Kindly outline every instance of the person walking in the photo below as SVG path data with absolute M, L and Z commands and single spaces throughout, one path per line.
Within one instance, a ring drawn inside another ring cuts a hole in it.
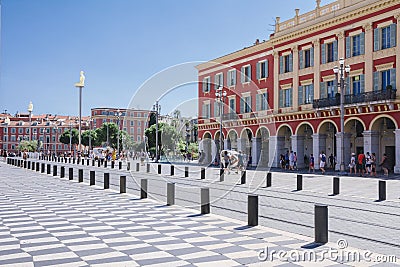
M 371 173 L 370 175 L 375 177 L 377 176 L 376 169 L 376 159 L 377 161 L 376 156 L 374 152 L 371 155 L 371 161 L 370 159 L 371 165 Z
M 384 153 L 383 156 L 381 163 L 378 165 L 381 166 L 384 172 L 384 175 L 387 176 L 388 176 L 389 166 L 388 158 L 386 153 Z
M 359 174 L 359 176 L 364 176 L 365 164 L 365 156 L 362 150 L 361 150 L 359 154 L 358 153 L 357 162 L 357 170 Z
M 310 173 L 312 169 L 313 174 L 315 172 L 314 165 L 314 159 L 315 161 L 313 154 L 310 154 L 309 163 L 309 171 Z
M 294 166 L 293 164 L 294 170 L 297 170 L 297 156 L 296 152 L 292 153 L 294 154 Z
M 322 151 L 320 155 L 320 167 L 322 174 L 325 174 L 326 157 L 325 153 L 323 152 L 325 151 Z
M 351 155 L 351 159 L 349 165 L 350 173 L 351 175 L 353 170 L 355 175 L 357 173 L 356 168 L 356 164 L 355 153 L 352 153 Z
M 293 151 L 290 151 L 289 158 L 289 170 L 294 170 L 294 155 Z
M 334 169 L 334 157 L 332 153 L 331 154 L 329 157 L 330 168 L 333 169 Z
M 365 156 L 365 169 L 366 175 L 370 175 L 371 173 L 371 156 L 369 152 L 367 152 Z

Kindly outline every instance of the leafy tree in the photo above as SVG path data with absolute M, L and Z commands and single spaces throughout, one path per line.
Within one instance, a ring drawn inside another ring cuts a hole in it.
M 91 142 L 92 147 L 96 145 L 97 134 L 95 130 L 87 130 L 82 133 L 82 139 L 81 141 L 83 146 L 89 146 L 89 142 L 90 144 Z M 89 141 L 90 139 L 90 142 Z
M 168 150 L 174 150 L 178 141 L 182 138 L 181 137 L 177 131 L 175 127 L 168 125 L 164 123 L 159 123 L 158 136 L 158 149 L 161 153 L 160 154 L 165 152 Z M 145 134 L 148 140 L 149 151 L 155 150 L 156 142 L 156 125 L 153 125 L 146 129 Z
M 71 133 L 70 135 L 70 130 L 67 130 L 60 135 L 59 140 L 62 143 L 68 145 L 70 144 L 70 139 Z M 72 129 L 72 136 L 71 143 L 74 144 L 78 144 L 79 142 L 79 131 L 76 129 Z
M 96 139 L 94 145 L 97 146 L 102 146 L 106 145 L 107 141 L 107 126 L 108 128 L 108 138 L 109 142 L 108 146 L 113 147 L 111 148 L 117 149 L 118 145 L 118 134 L 119 136 L 120 151 L 122 149 L 124 144 L 129 144 L 124 141 L 125 140 L 129 139 L 129 137 L 126 131 L 120 130 L 118 132 L 118 128 L 117 124 L 113 123 L 103 123 L 101 127 L 96 129 L 95 131 L 96 135 Z
M 26 140 L 22 140 L 19 144 L 17 148 L 18 150 L 22 151 L 35 152 L 38 147 L 38 141 L 36 140 L 32 140 L 30 141 Z

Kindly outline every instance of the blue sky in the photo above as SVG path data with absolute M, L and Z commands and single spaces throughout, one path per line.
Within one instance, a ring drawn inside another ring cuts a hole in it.
M 157 73 L 177 64 L 206 61 L 236 51 L 253 44 L 256 39 L 267 39 L 273 29 L 274 17 L 281 16 L 281 22 L 294 16 L 296 8 L 300 8 L 300 15 L 315 8 L 315 0 L 286 0 L 282 1 L 264 0 L 205 0 L 199 1 L 187 0 L 13 0 L 1 0 L 0 112 L 6 110 L 12 114 L 18 112 L 25 113 L 30 100 L 34 103 L 34 114 L 44 113 L 66 115 L 78 115 L 78 89 L 73 86 L 79 79 L 79 70 L 85 70 L 86 80 L 83 95 L 83 115 L 90 115 L 90 107 L 127 107 L 135 92 L 143 83 Z M 198 89 L 194 84 L 181 87 L 161 100 L 162 113 L 172 112 L 176 107 L 183 110 L 184 115 L 192 116 L 197 113 L 196 97 Z M 141 108 L 151 108 L 138 103 L 133 106 Z M 332 0 L 323 0 L 321 5 L 333 2 Z M 192 103 L 185 106 L 180 103 Z

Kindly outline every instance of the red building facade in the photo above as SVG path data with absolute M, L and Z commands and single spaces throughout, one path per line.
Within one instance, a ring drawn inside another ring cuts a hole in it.
M 351 153 L 375 152 L 379 161 L 385 152 L 388 156 L 392 168 L 396 173 L 400 173 L 400 152 L 396 152 L 396 147 L 400 146 L 400 97 L 398 92 L 400 72 L 400 49 L 398 43 L 400 32 L 398 25 L 400 14 L 400 5 L 398 1 L 390 0 L 340 0 L 324 6 L 317 0 L 315 9 L 302 15 L 296 9 L 294 18 L 281 23 L 278 16 L 274 32 L 266 42 L 257 42 L 252 46 L 197 66 L 199 74 L 199 136 L 202 140 L 199 148 L 205 152 L 207 161 L 212 162 L 220 146 L 220 123 L 222 118 L 223 148 L 241 150 L 247 154 L 253 166 L 279 166 L 279 156 L 289 150 L 295 151 L 298 156 L 298 167 L 305 167 L 304 161 L 312 154 L 317 157 L 322 152 L 336 157 L 338 162 L 344 162 L 348 165 Z M 349 72 L 343 72 L 344 98 L 344 131 L 340 126 L 340 90 L 338 77 L 334 72 L 335 66 L 339 66 L 341 57 L 350 68 Z M 221 113 L 219 98 L 215 94 L 218 87 L 226 92 Z

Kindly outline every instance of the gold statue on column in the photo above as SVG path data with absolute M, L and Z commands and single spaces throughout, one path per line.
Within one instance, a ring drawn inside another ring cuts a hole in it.
M 84 71 L 80 71 L 80 78 L 79 82 L 75 84 L 75 87 L 84 87 L 85 78 L 84 73 Z

